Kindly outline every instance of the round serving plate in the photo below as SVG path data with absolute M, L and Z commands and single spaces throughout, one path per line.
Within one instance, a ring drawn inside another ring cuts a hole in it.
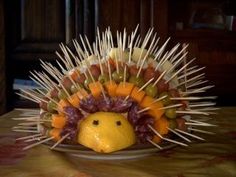
M 128 148 L 118 151 L 111 153 L 98 153 L 81 145 L 75 145 L 61 144 L 54 148 L 54 150 L 65 153 L 68 155 L 80 158 L 92 159 L 99 160 L 119 160 L 140 158 L 143 157 L 148 156 L 155 153 L 172 148 L 173 148 L 177 145 L 173 144 L 168 144 L 163 143 L 161 147 L 163 148 L 161 149 L 157 149 L 159 148 L 149 145 L 151 144 L 146 144 L 134 145 Z M 54 142 L 49 142 L 44 145 L 50 146 L 53 146 Z

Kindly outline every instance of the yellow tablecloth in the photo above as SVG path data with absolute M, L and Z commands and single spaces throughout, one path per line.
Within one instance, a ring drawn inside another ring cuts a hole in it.
M 217 135 L 206 135 L 202 136 L 208 141 L 198 141 L 191 144 L 188 148 L 178 147 L 154 154 L 150 156 L 131 160 L 90 160 L 68 156 L 62 153 L 49 150 L 44 144 L 27 151 L 21 151 L 21 149 L 24 145 L 24 142 L 16 143 L 14 138 L 19 136 L 19 133 L 15 133 L 11 132 L 10 128 L 18 123 L 10 119 L 13 117 L 17 117 L 19 114 L 23 115 L 25 111 L 13 111 L 5 115 L 0 117 L 0 176 L 3 177 L 109 177 L 113 176 L 124 177 L 199 177 L 207 176 L 218 177 L 236 177 L 236 107 L 226 107 L 221 109 L 217 115 L 212 116 L 211 123 L 220 125 L 217 127 L 213 127 L 210 129 L 215 131 Z

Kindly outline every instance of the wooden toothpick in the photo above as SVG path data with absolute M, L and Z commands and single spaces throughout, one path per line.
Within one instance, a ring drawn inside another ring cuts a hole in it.
M 162 139 L 172 143 L 177 144 L 183 146 L 189 146 L 187 144 L 174 140 L 167 138 L 164 137 L 159 133 L 150 125 L 147 126 L 158 136 Z
M 53 145 L 50 149 L 53 149 L 65 140 L 70 134 L 68 133 L 65 135 Z
M 149 139 L 146 140 L 148 141 L 153 145 L 159 149 L 162 150 L 163 148 L 156 143 Z
M 206 140 L 198 136 L 192 134 L 179 129 L 175 129 L 175 131 L 176 131 L 189 136 L 196 139 L 200 140 L 204 140 L 202 141 Z
M 40 141 L 30 145 L 23 148 L 23 150 L 26 150 L 41 144 L 43 143 L 51 140 L 55 138 L 54 137 L 51 137 L 44 139 Z

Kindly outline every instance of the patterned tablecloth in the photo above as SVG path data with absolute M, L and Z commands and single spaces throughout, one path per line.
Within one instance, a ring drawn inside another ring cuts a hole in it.
M 217 127 L 212 127 L 211 130 L 217 133 L 214 135 L 206 135 L 202 136 L 208 141 L 198 141 L 191 144 L 188 148 L 178 147 L 154 154 L 150 156 L 146 157 L 129 160 L 91 160 L 73 157 L 67 155 L 59 152 L 52 151 L 43 145 L 34 148 L 26 151 L 20 151 L 25 144 L 23 141 L 16 143 L 15 138 L 19 137 L 19 133 L 12 133 L 10 129 L 13 126 L 18 122 L 11 120 L 11 117 L 24 116 L 25 112 L 17 110 L 11 112 L 1 117 L 0 118 L 0 176 L 3 177 L 109 177 L 113 176 L 132 177 L 201 177 L 205 176 L 220 177 L 236 177 L 236 107 L 226 107 L 221 109 L 217 115 L 212 116 L 211 123 L 220 125 Z

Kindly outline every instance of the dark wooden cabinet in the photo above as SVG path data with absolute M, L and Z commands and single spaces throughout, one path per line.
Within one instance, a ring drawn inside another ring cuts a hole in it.
M 39 61 L 40 58 L 44 60 L 55 60 L 55 52 L 58 48 L 58 44 L 61 42 L 67 42 L 72 35 L 71 34 L 70 25 L 69 21 L 71 20 L 67 12 L 66 8 L 69 2 L 62 0 L 54 0 L 50 1 L 42 0 L 22 0 L 18 1 L 5 1 L 6 33 L 7 59 L 7 91 L 7 104 L 9 109 L 16 106 L 21 106 L 17 104 L 18 97 L 14 93 L 12 87 L 14 78 L 27 79 L 30 70 L 38 69 L 40 68 Z
M 5 113 L 6 109 L 6 81 L 5 72 L 6 68 L 5 61 L 5 28 L 4 11 L 4 4 L 3 0 L 0 0 L 0 115 L 4 113 Z
M 8 108 L 15 106 L 13 103 L 15 99 L 12 88 L 13 79 L 17 77 L 20 78 L 27 78 L 29 71 L 35 69 L 40 69 L 39 58 L 53 62 L 57 58 L 54 51 L 59 50 L 58 44 L 61 42 L 71 45 L 72 38 L 78 38 L 81 33 L 87 35 L 90 41 L 94 40 L 97 28 L 98 26 L 101 31 L 110 26 L 111 30 L 115 34 L 117 30 L 121 30 L 125 27 L 128 32 L 132 31 L 138 23 L 140 27 L 139 31 L 143 37 L 148 29 L 153 26 L 161 38 L 162 43 L 168 36 L 172 36 L 172 46 L 179 41 L 190 43 L 189 49 L 191 54 L 190 57 L 195 56 L 198 58 L 198 64 L 207 66 L 206 70 L 207 76 L 216 86 L 212 93 L 216 95 L 220 95 L 220 100 L 223 104 L 229 102 L 226 98 L 236 98 L 234 91 L 236 88 L 236 84 L 232 81 L 236 75 L 235 68 L 236 63 L 235 40 L 235 32 L 216 31 L 214 30 L 206 31 L 186 29 L 180 31 L 175 29 L 175 24 L 186 14 L 174 15 L 185 10 L 186 6 L 171 0 L 93 0 L 20 0 L 18 1 L 5 1 L 6 37 L 6 63 Z M 236 104 L 236 101 L 231 101 L 232 104 Z
M 11 58 L 17 60 L 36 60 L 39 58 L 55 59 L 54 51 L 58 49 L 58 44 L 61 42 L 69 44 L 73 38 L 78 38 L 80 34 L 88 36 L 89 40 L 93 41 L 98 26 L 102 32 L 109 26 L 114 34 L 119 30 L 125 29 L 130 33 L 139 23 L 141 35 L 144 35 L 151 26 L 155 27 L 159 34 L 163 38 L 167 36 L 167 31 L 164 23 L 166 22 L 167 18 L 161 14 L 165 12 L 162 7 L 167 5 L 167 1 L 161 0 L 157 1 L 153 0 L 128 0 L 116 0 L 112 1 L 106 0 L 97 0 L 93 1 L 79 0 L 75 1 L 75 0 L 22 0 L 18 1 L 7 1 L 6 4 L 7 32 L 7 41 Z
M 176 41 L 185 42 L 190 44 L 189 48 L 191 57 L 197 57 L 196 63 L 200 66 L 205 66 L 206 78 L 209 82 L 211 84 L 215 85 L 215 87 L 211 89 L 210 94 L 219 96 L 218 103 L 222 105 L 230 105 L 236 103 L 236 92 L 235 94 L 236 87 L 236 83 L 234 82 L 236 75 L 236 42 L 235 33 L 225 32 L 208 31 L 204 30 L 204 31 L 199 30 L 195 31 L 190 30 L 190 32 L 186 31 L 182 33 L 175 33 L 174 38 Z
M 8 32 L 9 45 L 12 58 L 16 60 L 36 60 L 41 57 L 44 57 L 45 54 L 49 54 L 53 53 L 58 47 L 58 43 L 68 41 L 67 36 L 70 26 L 67 27 L 65 24 L 68 24 L 69 17 L 66 16 L 66 1 L 62 0 L 54 0 L 50 1 L 42 0 L 20 0 L 22 1 L 7 2 L 7 6 Z M 51 55 L 49 58 L 53 58 Z
M 123 31 L 125 27 L 129 34 L 139 23 L 139 31 L 142 37 L 144 36 L 150 27 L 154 27 L 163 42 L 167 36 L 167 16 L 162 14 L 167 14 L 167 5 L 168 1 L 164 0 L 116 0 L 112 1 L 106 0 L 97 0 L 95 4 L 95 27 L 99 27 L 101 30 L 105 30 L 109 25 L 112 31 L 115 35 L 117 30 Z
M 189 48 L 190 57 L 197 57 L 196 63 L 201 66 L 206 66 L 205 73 L 206 71 L 206 78 L 215 86 L 209 93 L 213 95 L 219 95 L 218 103 L 222 105 L 236 105 L 236 83 L 234 82 L 236 75 L 236 29 L 229 30 L 226 21 L 227 16 L 236 16 L 236 3 L 233 1 L 217 0 L 215 1 L 211 0 L 203 1 L 185 0 L 179 1 L 169 0 L 168 7 L 169 10 L 168 15 L 168 34 L 173 37 L 174 42 L 183 42 L 191 44 Z
M 164 37 L 167 33 L 163 25 L 159 24 L 164 22 L 166 17 L 161 14 L 164 13 L 162 8 L 168 2 L 163 0 L 158 1 L 134 0 L 116 0 L 112 1 L 106 0 L 49 0 L 21 0 L 19 1 L 6 1 L 5 5 L 6 13 L 6 17 L 7 57 L 7 73 L 8 107 L 10 108 L 19 105 L 14 103 L 17 98 L 12 89 L 13 79 L 16 78 L 28 78 L 29 71 L 41 69 L 39 59 L 51 61 L 53 62 L 57 57 L 54 52 L 59 49 L 58 44 L 62 42 L 71 45 L 71 40 L 74 38 L 79 38 L 79 34 L 86 35 L 90 41 L 94 41 L 97 28 L 98 26 L 101 31 L 109 26 L 115 35 L 117 30 L 123 30 L 125 27 L 128 32 L 130 32 L 139 24 L 141 33 L 143 37 L 151 25 L 153 26 L 159 31 L 159 35 Z

